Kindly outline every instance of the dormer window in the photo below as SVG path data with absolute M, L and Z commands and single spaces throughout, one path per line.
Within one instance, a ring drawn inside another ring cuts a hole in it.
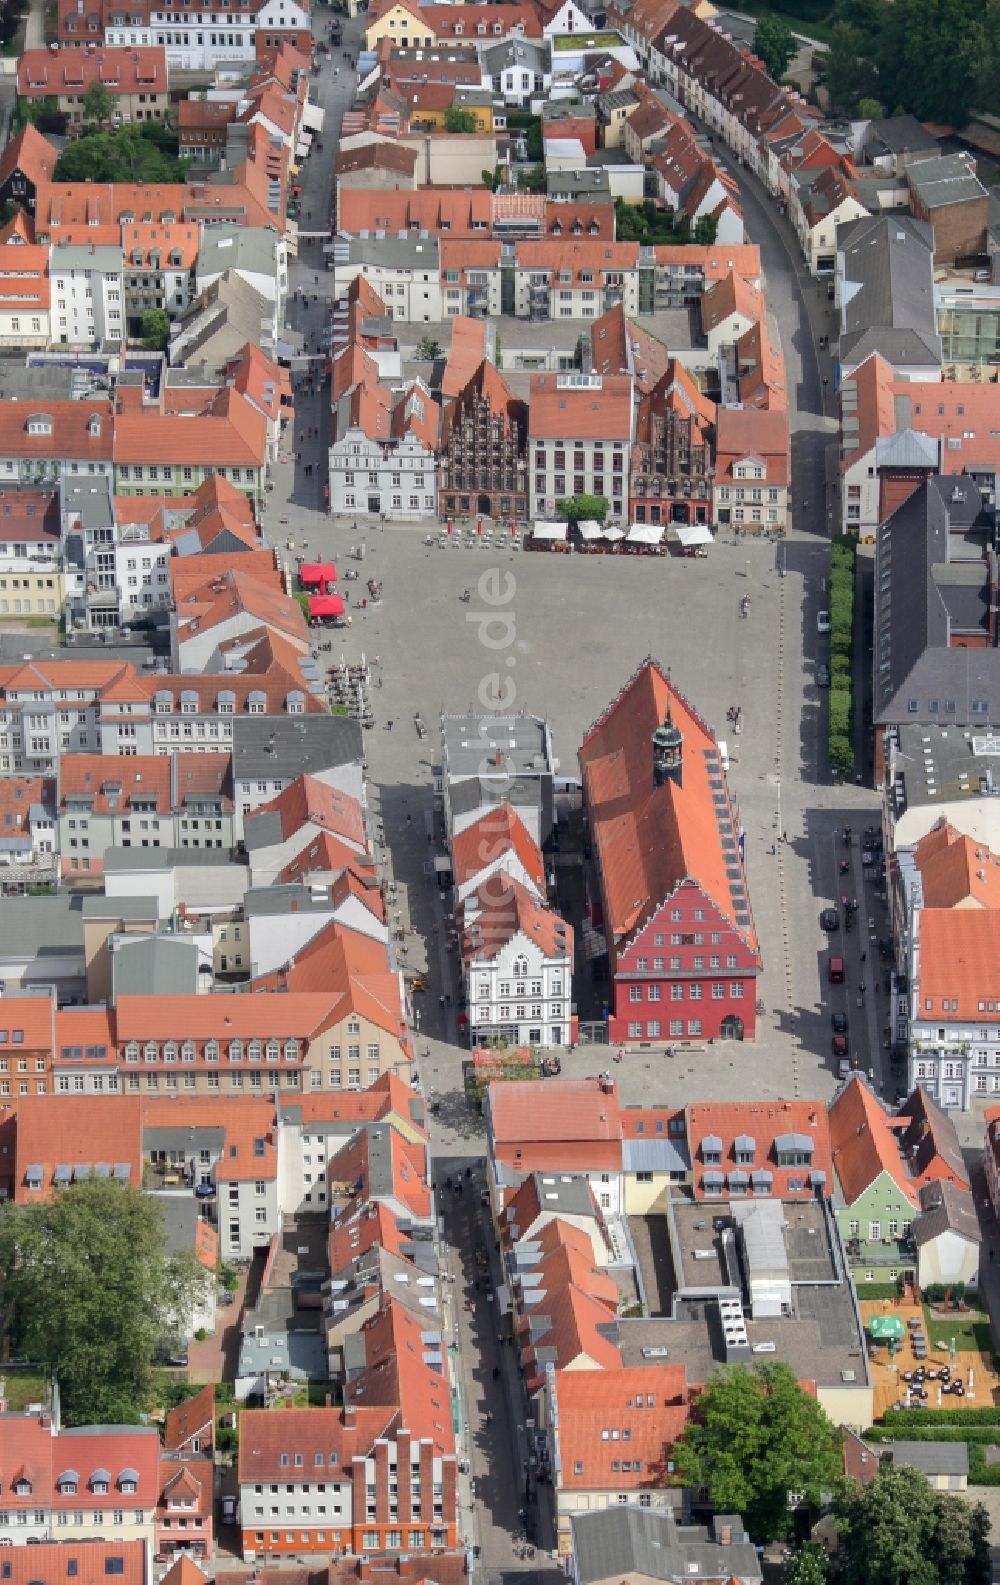
M 65 1470 L 58 1478 L 56 1484 L 60 1495 L 65 1496 L 76 1495 L 79 1487 L 79 1476 L 75 1470 Z
M 721 1165 L 723 1148 L 722 1138 L 710 1134 L 703 1139 L 701 1147 L 701 1156 L 704 1164 L 714 1166 Z
M 95 1495 L 107 1495 L 110 1490 L 111 1478 L 109 1472 L 103 1469 L 98 1469 L 92 1473 L 89 1485 L 91 1493 Z
M 13 1484 L 12 1490 L 16 1496 L 21 1497 L 30 1495 L 32 1491 L 32 1483 L 25 1476 L 20 1476 Z
M 126 1495 L 133 1495 L 137 1492 L 139 1479 L 138 1472 L 134 1469 L 129 1467 L 121 1471 L 117 1482 L 119 1491 Z
M 51 436 L 53 428 L 52 419 L 50 415 L 39 413 L 29 415 L 26 425 L 27 433 L 35 435 Z

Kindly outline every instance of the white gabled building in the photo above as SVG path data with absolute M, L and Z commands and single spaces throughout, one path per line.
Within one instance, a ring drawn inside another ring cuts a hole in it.
M 396 400 L 391 389 L 366 376 L 343 395 L 335 410 L 335 438 L 329 450 L 329 503 L 331 512 L 427 519 L 437 516 L 436 452 L 441 410 L 421 381 L 414 381 Z
M 496 873 L 466 899 L 463 910 L 463 969 L 472 1047 L 500 1038 L 515 1046 L 557 1046 L 572 1043 L 571 981 L 573 961 L 573 930 L 559 915 L 539 902 L 533 892 L 506 873 Z

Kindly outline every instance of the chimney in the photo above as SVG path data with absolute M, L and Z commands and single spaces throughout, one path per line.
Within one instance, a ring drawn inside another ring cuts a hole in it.
M 345 1402 L 342 1411 L 342 1422 L 345 1429 L 352 1430 L 356 1428 L 356 1410 L 355 1405 Z

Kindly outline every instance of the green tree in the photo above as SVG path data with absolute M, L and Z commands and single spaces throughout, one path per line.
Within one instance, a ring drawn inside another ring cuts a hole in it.
M 56 165 L 55 180 L 65 182 L 130 182 L 169 183 L 183 181 L 189 161 L 179 159 L 177 140 L 170 130 L 155 123 L 143 123 L 137 126 L 129 125 L 113 131 L 92 131 L 68 144 Z
M 780 16 L 766 15 L 757 20 L 753 41 L 753 51 L 763 62 L 774 81 L 780 81 L 797 47 L 791 28 Z
M 839 1436 L 818 1403 L 801 1389 L 790 1367 L 781 1362 L 748 1368 L 734 1367 L 715 1373 L 697 1398 L 693 1417 L 674 1449 L 674 1462 L 684 1484 L 707 1487 L 712 1505 L 717 1511 L 742 1513 L 751 1534 L 762 1542 L 786 1534 L 790 1523 L 789 1494 L 815 1504 L 838 1477 L 841 1469 Z
M 808 1543 L 795 1555 L 784 1576 L 784 1585 L 825 1585 L 829 1578 L 829 1565 L 826 1553 L 823 1548 L 815 1543 Z
M 972 1555 L 968 1567 L 968 1585 L 990 1585 L 993 1578 L 992 1553 L 990 1542 L 991 1521 L 989 1512 L 981 1502 L 973 1506 L 971 1516 Z
M 826 88 L 832 107 L 847 112 L 853 112 L 861 98 L 873 94 L 878 84 L 877 74 L 870 58 L 873 46 L 868 37 L 860 28 L 846 21 L 837 20 L 833 25 L 829 49 L 824 58 Z
M 94 1178 L 68 1188 L 47 1204 L 0 1207 L 0 1290 L 3 1305 L 2 1324 L 11 1327 L 18 1350 L 34 1363 L 53 1369 L 59 1383 L 63 1413 L 69 1424 L 134 1420 L 147 1404 L 154 1351 L 160 1338 L 177 1338 L 193 1303 L 206 1295 L 210 1278 L 190 1254 L 167 1256 L 161 1211 L 154 1197 L 114 1180 Z
M 163 309 L 150 309 L 143 313 L 141 333 L 144 346 L 151 351 L 164 351 L 169 343 L 169 318 Z
M 606 497 L 586 494 L 562 499 L 557 502 L 557 513 L 566 521 L 576 521 L 595 520 L 602 523 L 608 515 L 609 503 Z
M 941 121 L 961 128 L 973 103 L 978 67 L 974 25 L 976 11 L 971 0 L 894 0 L 883 7 L 875 54 L 879 83 L 878 97 L 886 104 L 900 105 L 922 119 Z
M 873 120 L 879 120 L 884 118 L 885 114 L 884 106 L 878 99 L 871 97 L 861 97 L 857 104 L 857 112 L 860 117 Z
M 439 342 L 431 336 L 424 336 L 418 344 L 415 353 L 416 359 L 432 361 L 443 357 L 443 350 Z
M 970 1585 L 981 1578 L 983 1548 L 988 1549 L 988 1514 L 974 1520 L 975 1511 L 959 1498 L 933 1491 L 923 1474 L 906 1467 L 882 1464 L 875 1480 L 865 1488 L 847 1483 L 838 1494 L 834 1509 L 839 1532 L 838 1577 L 847 1585 Z
M 477 117 L 473 111 L 464 107 L 452 106 L 445 111 L 444 122 L 444 128 L 446 132 L 454 134 L 468 134 L 476 132 L 478 127 Z
M 715 215 L 706 214 L 698 218 L 694 228 L 693 239 L 696 244 L 707 246 L 713 245 L 716 241 L 718 229 L 718 221 Z
M 115 104 L 114 97 L 99 78 L 95 78 L 91 83 L 85 95 L 83 108 L 85 121 L 103 128 L 111 118 Z

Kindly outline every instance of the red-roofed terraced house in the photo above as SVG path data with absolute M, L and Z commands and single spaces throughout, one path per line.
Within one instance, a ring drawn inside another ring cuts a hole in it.
M 648 659 L 589 731 L 580 750 L 585 806 L 594 843 L 596 869 L 589 898 L 592 951 L 607 951 L 612 992 L 609 1040 L 649 1043 L 684 1040 L 754 1038 L 756 981 L 762 965 L 746 886 L 739 817 L 731 801 L 714 733 L 680 694 L 657 662 Z
M 453 1436 L 442 1446 L 420 1427 L 405 1425 L 399 1405 L 378 1404 L 282 1411 L 247 1410 L 242 1413 L 238 1472 L 243 1553 L 248 1562 L 263 1554 L 394 1551 L 423 1552 L 457 1545 L 457 1478 Z M 271 1485 L 281 1485 L 281 1516 L 275 1515 Z M 433 1367 L 415 1359 L 406 1368 L 430 1372 Z M 452 1432 L 448 1403 L 446 1432 Z

